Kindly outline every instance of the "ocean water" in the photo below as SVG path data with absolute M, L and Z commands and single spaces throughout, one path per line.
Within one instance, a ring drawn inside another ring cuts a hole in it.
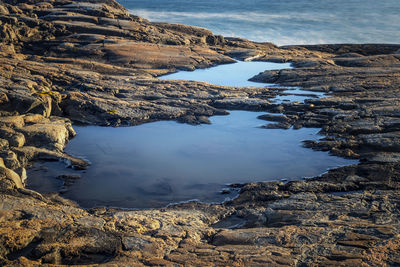
M 241 37 L 260 42 L 272 42 L 278 45 L 299 44 L 344 43 L 400 43 L 400 6 L 398 0 L 263 0 L 239 0 L 233 1 L 221 0 L 217 1 L 213 0 L 118 0 L 133 14 L 155 21 L 180 23 L 208 28 L 216 34 L 233 37 Z

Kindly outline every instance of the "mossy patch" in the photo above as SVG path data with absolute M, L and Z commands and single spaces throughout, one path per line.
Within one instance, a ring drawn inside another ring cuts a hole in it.
M 110 114 L 118 114 L 119 113 L 118 110 L 114 109 L 111 109 L 107 110 L 107 113 Z
M 45 91 L 47 92 L 42 91 L 41 92 L 37 92 L 33 93 L 33 95 L 37 95 L 50 96 L 54 95 L 55 94 L 51 91 Z

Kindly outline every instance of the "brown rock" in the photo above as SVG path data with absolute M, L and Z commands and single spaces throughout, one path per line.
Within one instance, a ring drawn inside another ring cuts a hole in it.
M 27 141 L 31 144 L 35 144 L 39 146 L 46 147 L 53 147 L 61 151 L 65 146 L 69 138 L 69 130 L 65 127 L 64 123 L 55 121 L 47 124 L 41 123 L 39 124 L 29 125 L 20 129 L 19 129 L 26 137 Z
M 22 127 L 25 125 L 24 118 L 23 116 L 3 116 L 5 117 L 0 117 L 0 125 L 3 125 L 9 127 Z
M 0 166 L 0 171 L 4 176 L 5 174 L 6 179 L 12 180 L 15 185 L 16 188 L 24 188 L 23 183 L 20 176 L 15 172 L 7 168 L 1 167 Z

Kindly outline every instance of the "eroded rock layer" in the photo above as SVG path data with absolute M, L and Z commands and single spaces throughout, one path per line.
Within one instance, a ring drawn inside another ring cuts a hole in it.
M 102 264 L 108 266 L 172 265 L 219 266 L 400 266 L 399 188 L 400 184 L 400 45 L 331 45 L 278 47 L 269 43 L 256 43 L 241 39 L 218 36 L 203 28 L 167 23 L 153 23 L 133 15 L 113 0 L 74 0 L 22 1 L 2 0 L 0 6 L 0 266 L 27 266 L 49 264 Z M 37 160 L 62 160 L 71 168 L 85 169 L 89 163 L 63 153 L 64 146 L 75 134 L 71 121 L 107 126 L 133 125 L 158 120 L 176 120 L 191 124 L 208 123 L 208 116 L 227 113 L 225 109 L 236 109 L 266 111 L 281 115 L 265 115 L 260 118 L 278 123 L 265 128 L 318 127 L 326 137 L 319 141 L 306 141 L 305 146 L 345 157 L 360 159 L 360 164 L 332 170 L 320 177 L 287 183 L 278 182 L 231 185 L 240 188 L 240 196 L 233 201 L 219 205 L 189 203 L 161 209 L 134 211 L 100 208 L 85 210 L 55 193 L 44 195 L 25 188 L 26 169 Z M 180 70 L 190 70 L 234 62 L 233 58 L 279 62 L 292 62 L 297 68 L 263 72 L 253 77 L 254 81 L 279 83 L 284 86 L 300 86 L 310 91 L 327 92 L 324 98 L 278 104 L 271 103 L 271 98 L 284 93 L 282 88 L 251 87 L 247 88 L 223 87 L 200 82 L 156 79 L 160 75 Z

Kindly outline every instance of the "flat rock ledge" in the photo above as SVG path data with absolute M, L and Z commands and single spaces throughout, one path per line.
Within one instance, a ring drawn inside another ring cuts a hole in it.
M 277 47 L 269 43 L 255 43 L 243 39 L 218 36 L 203 28 L 167 23 L 153 23 L 131 14 L 114 0 L 22 0 L 0 0 L 0 266 L 82 265 L 125 266 L 400 266 L 400 99 L 400 45 L 356 44 Z M 192 202 L 161 209 L 141 210 L 123 210 L 107 208 L 82 209 L 75 203 L 61 197 L 58 193 L 42 194 L 25 188 L 27 169 L 36 161 L 62 161 L 69 167 L 79 169 L 91 168 L 87 162 L 62 152 L 68 142 L 75 134 L 71 122 L 108 126 L 128 126 L 158 120 L 175 120 L 190 124 L 208 123 L 209 116 L 227 114 L 227 109 L 264 111 L 277 114 L 260 117 L 270 123 L 265 128 L 318 127 L 323 137 L 319 141 L 305 140 L 304 146 L 317 150 L 328 151 L 334 155 L 360 160 L 360 164 L 333 169 L 319 177 L 289 182 L 252 183 L 232 186 L 241 189 L 237 199 L 218 205 Z M 294 86 L 317 92 L 325 92 L 326 96 L 301 102 L 274 103 L 271 98 L 284 94 L 282 88 L 252 87 L 239 88 L 218 86 L 200 82 L 157 79 L 163 74 L 235 62 L 232 58 L 278 62 L 290 62 L 297 68 L 263 72 L 253 77 L 253 81 L 278 83 L 284 86 Z

